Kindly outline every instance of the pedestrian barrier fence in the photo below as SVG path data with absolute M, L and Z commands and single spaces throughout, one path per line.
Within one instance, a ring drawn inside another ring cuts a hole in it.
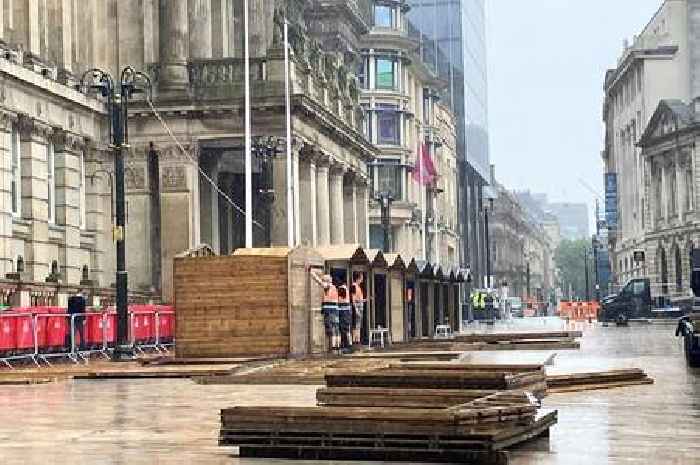
M 600 308 L 600 304 L 596 301 L 586 302 L 581 302 L 561 301 L 558 308 L 559 316 L 571 320 L 578 321 L 597 320 Z
M 116 342 L 117 313 L 113 306 L 103 310 L 93 309 L 81 314 L 68 314 L 63 307 L 38 307 L 16 308 L 10 311 L 0 313 L 0 363 L 12 369 L 14 362 L 29 361 L 39 366 L 43 362 L 49 365 L 52 358 L 66 358 L 76 362 L 83 361 L 87 362 L 90 355 L 95 354 L 108 357 Z M 128 318 L 128 336 L 130 344 L 138 352 L 149 350 L 164 352 L 174 345 L 175 323 L 175 312 L 173 306 L 161 305 L 135 305 L 129 307 Z

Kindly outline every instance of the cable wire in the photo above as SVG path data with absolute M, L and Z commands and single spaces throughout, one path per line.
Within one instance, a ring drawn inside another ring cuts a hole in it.
M 216 182 L 213 181 L 200 166 L 198 162 L 194 158 L 184 147 L 175 136 L 171 129 L 154 106 L 150 98 L 145 98 L 151 110 L 168 134 L 178 147 L 183 154 L 190 160 L 190 162 L 196 166 L 201 176 L 217 190 L 218 194 L 222 196 L 229 204 L 241 214 L 245 216 L 246 212 L 240 207 L 224 192 L 220 189 Z M 264 226 L 253 219 L 253 224 L 263 230 L 265 230 Z

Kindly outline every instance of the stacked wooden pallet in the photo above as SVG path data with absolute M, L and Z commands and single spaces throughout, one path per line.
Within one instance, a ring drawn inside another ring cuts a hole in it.
M 547 375 L 547 393 L 554 393 L 575 392 L 579 391 L 605 389 L 628 386 L 652 384 L 653 380 L 642 369 L 632 369 L 614 370 L 602 372 L 577 373 L 560 375 Z
M 441 462 L 507 463 L 503 449 L 544 433 L 556 422 L 556 411 L 537 415 L 535 405 L 518 401 L 507 403 L 502 399 L 498 405 L 467 405 L 449 409 L 419 409 L 342 407 L 306 407 L 284 408 L 238 407 L 221 410 L 220 445 L 239 446 L 241 457 L 273 457 L 319 459 L 378 460 L 401 460 Z
M 338 377 L 339 373 L 330 376 L 328 387 L 317 390 L 317 405 L 337 406 L 392 407 L 415 408 L 445 408 L 466 403 L 502 392 L 508 395 L 515 395 L 527 391 L 541 399 L 545 394 L 546 386 L 543 366 L 534 364 L 526 365 L 472 365 L 452 363 L 409 363 L 392 365 L 378 373 L 385 374 L 391 371 L 402 372 L 408 381 L 399 383 L 395 382 L 395 377 L 386 376 L 380 381 L 372 380 L 370 384 L 387 384 L 392 386 L 361 386 L 366 382 L 366 378 L 357 378 L 351 382 L 347 380 L 347 375 Z M 446 381 L 440 378 L 445 374 L 463 373 L 460 379 L 469 378 L 471 388 L 444 388 Z M 406 377 L 405 372 L 418 373 L 418 380 L 411 376 Z
M 340 370 L 326 375 L 326 383 L 328 387 L 373 387 L 396 388 L 431 389 L 482 389 L 505 390 L 519 389 L 524 390 L 535 384 L 545 382 L 545 377 L 543 372 L 512 373 L 503 371 L 473 371 L 451 370 L 422 370 L 386 369 L 386 370 L 358 373 L 350 371 L 344 372 Z

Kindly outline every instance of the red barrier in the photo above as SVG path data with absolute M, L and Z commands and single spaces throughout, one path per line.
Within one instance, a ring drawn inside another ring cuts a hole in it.
M 116 313 L 115 311 L 110 311 L 106 314 L 105 323 L 105 338 L 108 345 L 113 346 L 116 341 L 116 328 L 117 324 Z
M 17 316 L 5 314 L 6 315 L 0 316 L 0 352 L 7 352 L 14 351 L 16 347 L 16 328 Z
M 91 313 L 85 316 L 85 334 L 87 345 L 91 347 L 100 347 L 103 343 L 103 315 L 100 313 Z
M 19 308 L 15 310 L 17 314 L 16 327 L 16 344 L 15 346 L 17 350 L 24 352 L 34 349 L 34 340 L 33 321 L 32 308 Z
M 65 316 L 66 310 L 58 307 L 47 307 L 46 309 L 48 313 L 54 315 L 47 318 L 47 330 L 46 345 L 51 348 L 61 348 L 65 346 L 66 335 L 68 334 L 69 328 L 68 317 Z

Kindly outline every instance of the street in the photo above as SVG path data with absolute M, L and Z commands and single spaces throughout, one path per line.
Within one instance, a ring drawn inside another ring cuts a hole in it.
M 229 457 L 236 451 L 217 447 L 219 409 L 235 405 L 314 405 L 315 386 L 201 386 L 187 380 L 141 380 L 135 381 L 74 381 L 31 386 L 0 386 L 0 456 L 5 465 L 50 464 L 122 464 L 126 465 L 215 464 L 251 464 L 284 463 L 278 460 L 242 459 Z M 673 335 L 674 327 L 669 325 L 648 325 L 623 328 L 584 325 L 581 351 L 560 351 L 548 373 L 635 367 L 644 368 L 655 380 L 655 384 L 602 391 L 551 395 L 544 400 L 545 407 L 559 409 L 559 423 L 552 431 L 550 439 L 539 439 L 512 453 L 511 463 L 520 465 L 539 464 L 695 464 L 700 450 L 696 435 L 700 425 L 700 371 L 686 369 L 679 342 Z M 549 329 L 560 326 L 557 320 L 528 319 L 512 325 L 519 328 L 545 327 Z M 518 357 L 518 353 L 497 355 Z

